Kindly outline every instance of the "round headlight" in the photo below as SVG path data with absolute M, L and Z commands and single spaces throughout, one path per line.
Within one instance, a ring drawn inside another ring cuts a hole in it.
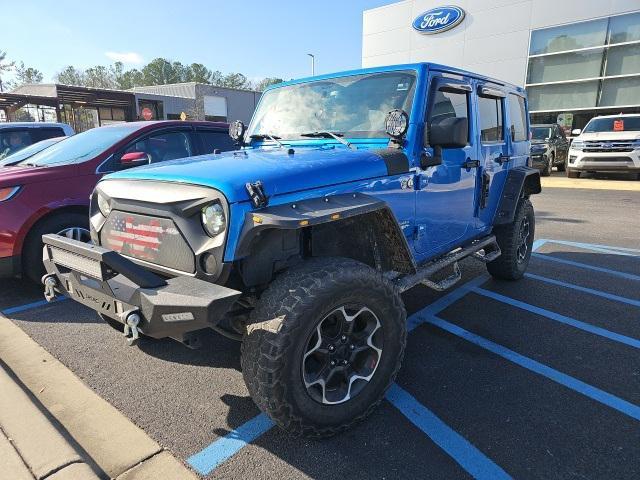
M 202 223 L 205 230 L 209 236 L 215 236 L 224 231 L 226 225 L 226 221 L 223 208 L 219 203 L 214 203 L 207 206 L 202 209 Z
M 229 134 L 232 139 L 237 142 L 241 142 L 243 138 L 246 128 L 242 121 L 236 120 L 230 124 L 229 129 Z
M 398 139 L 404 136 L 408 129 L 409 119 L 407 113 L 399 109 L 388 112 L 385 122 L 385 129 L 387 134 L 394 138 Z
M 108 217 L 109 213 L 110 213 L 111 209 L 109 202 L 106 198 L 99 193 L 97 195 L 97 204 L 100 211 L 104 217 Z

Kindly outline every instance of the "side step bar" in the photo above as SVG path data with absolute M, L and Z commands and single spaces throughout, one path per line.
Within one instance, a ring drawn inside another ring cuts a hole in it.
M 472 242 L 468 245 L 453 251 L 418 268 L 417 272 L 413 274 L 400 277 L 396 280 L 396 284 L 402 293 L 405 291 L 420 283 L 421 283 L 435 290 L 440 291 L 448 289 L 461 279 L 461 273 L 458 264 L 459 261 L 467 257 L 471 257 L 486 263 L 494 260 L 500 256 L 501 252 L 494 235 L 491 235 Z M 429 278 L 448 266 L 453 266 L 453 273 L 448 277 L 439 281 L 434 281 Z

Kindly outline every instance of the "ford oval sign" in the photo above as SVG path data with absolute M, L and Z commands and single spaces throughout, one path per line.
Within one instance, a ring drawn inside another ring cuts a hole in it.
M 458 25 L 464 19 L 465 13 L 462 9 L 456 6 L 445 6 L 434 8 L 423 13 L 414 20 L 413 24 L 413 28 L 424 34 L 434 34 L 446 31 Z

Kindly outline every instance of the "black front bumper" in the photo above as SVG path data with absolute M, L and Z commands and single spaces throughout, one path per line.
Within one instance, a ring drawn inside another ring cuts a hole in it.
M 531 166 L 541 171 L 545 169 L 547 165 L 547 156 L 542 154 L 532 154 L 531 156 L 530 154 L 531 162 Z
M 45 295 L 49 301 L 56 295 L 66 295 L 101 314 L 125 324 L 128 316 L 134 313 L 140 317 L 139 330 L 147 336 L 155 338 L 169 337 L 182 341 L 187 333 L 216 325 L 231 307 L 241 292 L 188 276 L 165 279 L 143 268 L 116 252 L 56 235 L 44 235 L 43 261 L 47 271 Z

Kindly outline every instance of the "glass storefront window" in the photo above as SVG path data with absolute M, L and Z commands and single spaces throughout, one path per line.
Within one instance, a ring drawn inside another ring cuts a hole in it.
M 601 98 L 599 106 L 634 105 L 640 104 L 640 77 L 608 79 L 603 81 Z
M 611 17 L 610 22 L 610 29 L 609 42 L 610 44 L 640 40 L 640 13 L 636 13 L 634 14 L 630 14 Z
M 604 50 L 602 49 L 593 50 L 530 58 L 529 62 L 527 84 L 540 83 L 598 77 L 600 77 Z
M 530 50 L 530 55 L 534 55 L 541 54 L 592 47 L 601 46 L 605 44 L 608 18 L 598 20 L 567 25 L 539 30 L 532 32 Z
M 633 74 L 640 73 L 640 44 L 634 44 L 628 45 L 610 47 L 607 55 L 606 76 Z
M 532 87 L 528 87 L 528 93 L 530 110 L 534 111 L 539 110 L 558 110 L 563 109 L 595 107 L 596 105 L 599 81 L 588 81 L 565 84 L 555 84 Z

